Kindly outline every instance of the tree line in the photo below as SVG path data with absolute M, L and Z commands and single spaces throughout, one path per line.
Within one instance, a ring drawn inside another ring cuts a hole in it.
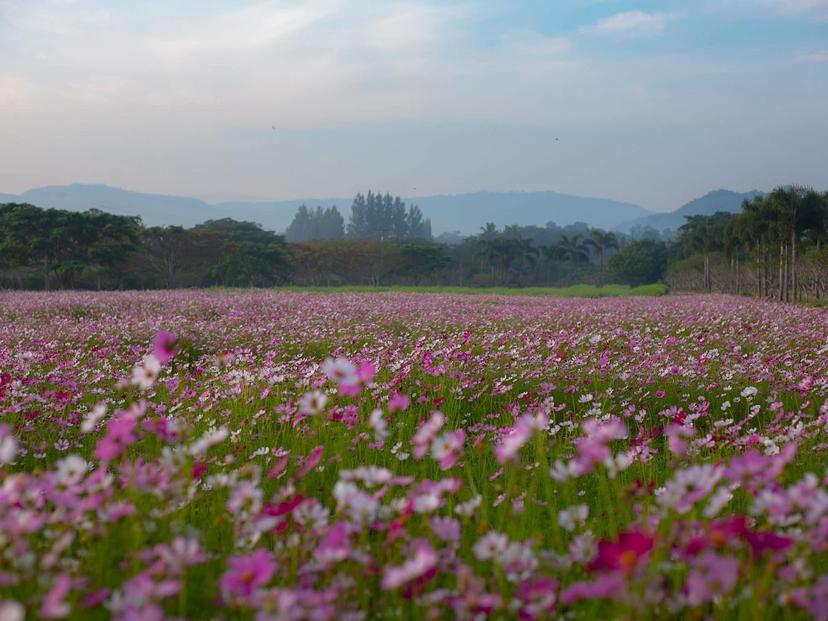
M 807 187 L 789 186 L 778 188 L 743 203 L 741 212 L 737 214 L 719 212 L 709 216 L 693 216 L 678 230 L 676 245 L 678 255 L 668 271 L 667 280 L 673 288 L 697 291 L 713 291 L 752 295 L 787 301 L 798 301 L 824 298 L 828 292 L 828 192 L 821 193 Z
M 322 240 L 336 240 L 345 238 L 395 241 L 414 240 L 432 240 L 431 221 L 424 217 L 418 206 L 414 205 L 407 206 L 399 196 L 393 197 L 389 194 L 375 194 L 369 190 L 367 195 L 357 194 L 352 204 L 350 218 L 346 226 L 345 221 L 336 206 L 325 208 L 318 206 L 313 210 L 302 204 L 285 233 L 286 242 L 295 243 Z
M 321 286 L 351 284 L 435 284 L 477 286 L 562 286 L 579 283 L 623 283 L 635 285 L 665 280 L 675 290 L 724 291 L 796 301 L 826 296 L 828 195 L 801 188 L 780 188 L 744 204 L 741 213 L 690 217 L 671 241 L 654 232 L 640 237 L 591 228 L 585 224 L 499 227 L 487 222 L 478 234 L 441 243 L 431 238 L 430 224 L 418 209 L 386 194 L 357 195 L 347 223 L 335 207 L 300 208 L 284 236 L 263 229 L 257 224 L 229 219 L 211 220 L 191 228 L 144 226 L 139 218 L 118 216 L 94 210 L 79 213 L 20 204 L 0 205 L 0 286 L 33 289 L 77 288 L 96 289 L 132 289 L 218 286 L 265 287 L 289 284 Z

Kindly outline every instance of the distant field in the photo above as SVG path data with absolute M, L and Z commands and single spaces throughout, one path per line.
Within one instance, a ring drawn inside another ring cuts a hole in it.
M 331 293 L 341 292 L 350 293 L 366 293 L 389 292 L 487 295 L 539 296 L 596 298 L 630 296 L 661 296 L 667 293 L 667 286 L 659 283 L 634 287 L 619 285 L 607 285 L 600 287 L 593 285 L 575 285 L 568 287 L 531 287 L 527 288 L 489 287 L 480 288 L 455 286 L 353 286 L 331 287 L 284 287 L 288 291 Z

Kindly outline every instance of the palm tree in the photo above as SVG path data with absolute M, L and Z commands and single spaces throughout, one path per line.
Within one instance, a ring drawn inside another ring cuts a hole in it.
M 604 231 L 600 229 L 591 229 L 590 236 L 584 243 L 595 250 L 599 257 L 600 271 L 600 279 L 599 286 L 602 286 L 603 280 L 606 252 L 611 249 L 617 250 L 619 247 L 618 237 L 613 233 L 608 231 Z
M 780 243 L 780 299 L 789 300 L 796 300 L 798 287 L 797 276 L 797 247 L 799 237 L 817 222 L 819 215 L 819 195 L 810 188 L 794 186 L 787 188 L 781 187 L 774 189 L 768 197 L 774 212 Z M 788 252 L 788 243 L 790 247 L 790 256 Z
M 568 261 L 574 265 L 580 262 L 585 262 L 589 260 L 590 251 L 589 246 L 586 242 L 582 241 L 580 234 L 576 234 L 571 237 L 563 235 L 560 241 L 551 249 L 554 256 Z
M 477 256 L 481 258 L 483 264 L 481 267 L 488 265 L 491 275 L 492 280 L 494 280 L 495 272 L 495 259 L 499 250 L 498 245 L 499 233 L 494 223 L 489 222 L 483 227 L 481 227 L 481 233 L 477 237 L 476 242 L 478 247 L 476 253 Z

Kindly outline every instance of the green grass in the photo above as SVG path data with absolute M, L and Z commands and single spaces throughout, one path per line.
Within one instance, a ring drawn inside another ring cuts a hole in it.
M 601 286 L 582 284 L 565 287 L 528 287 L 524 288 L 510 287 L 473 287 L 451 286 L 356 286 L 310 287 L 288 286 L 280 289 L 298 292 L 348 293 L 366 293 L 389 292 L 421 293 L 484 295 L 542 296 L 592 298 L 632 296 L 659 296 L 667 294 L 667 288 L 665 284 L 657 283 L 634 287 L 613 284 Z

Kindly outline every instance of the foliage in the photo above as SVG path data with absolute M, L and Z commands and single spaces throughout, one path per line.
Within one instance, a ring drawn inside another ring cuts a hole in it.
M 609 263 L 610 271 L 621 281 L 634 286 L 654 282 L 660 279 L 667 265 L 667 247 L 663 242 L 647 239 L 643 239 L 628 244 L 621 250 L 610 258 Z
M 290 243 L 299 243 L 309 241 L 328 239 L 341 239 L 345 236 L 344 220 L 335 205 L 325 209 L 320 206 L 310 210 L 304 205 L 300 205 L 294 218 L 285 233 L 285 240 Z
M 393 197 L 387 193 L 383 196 L 369 191 L 367 195 L 357 194 L 353 202 L 348 227 L 348 235 L 355 238 L 399 241 L 413 239 L 431 240 L 431 222 L 425 218 L 417 205 L 406 206 L 399 196 Z
M 766 195 L 759 195 L 743 203 L 742 212 L 734 215 L 719 213 L 709 216 L 692 216 L 679 231 L 678 239 L 681 252 L 675 259 L 685 259 L 697 254 L 705 257 L 699 271 L 676 263 L 671 268 L 670 280 L 684 289 L 700 289 L 745 293 L 787 301 L 797 301 L 823 297 L 828 290 L 828 271 L 821 266 L 817 258 L 828 239 L 828 193 L 819 193 L 810 188 L 791 186 L 777 188 Z M 729 263 L 711 265 L 711 258 L 718 253 L 727 257 Z M 701 271 L 701 286 L 694 285 L 693 274 Z
M 789 301 L 817 300 L 828 295 L 828 268 L 822 259 L 828 240 L 828 194 L 798 187 L 783 187 L 744 203 L 742 213 L 689 216 L 674 238 L 639 231 L 629 236 L 576 223 L 561 227 L 550 221 L 544 227 L 510 225 L 501 229 L 487 222 L 476 236 L 441 235 L 442 244 L 432 240 L 429 222 L 415 205 L 407 205 L 398 197 L 370 192 L 355 197 L 347 225 L 336 207 L 300 207 L 284 238 L 253 223 L 226 219 L 209 221 L 189 229 L 178 227 L 143 227 L 139 220 L 90 211 L 83 214 L 18 205 L 0 206 L 0 286 L 19 288 L 169 288 L 211 286 L 264 287 L 291 283 L 304 286 L 401 285 L 480 287 L 563 287 L 579 284 L 602 286 L 606 283 L 637 285 L 666 281 L 675 290 L 740 293 Z

